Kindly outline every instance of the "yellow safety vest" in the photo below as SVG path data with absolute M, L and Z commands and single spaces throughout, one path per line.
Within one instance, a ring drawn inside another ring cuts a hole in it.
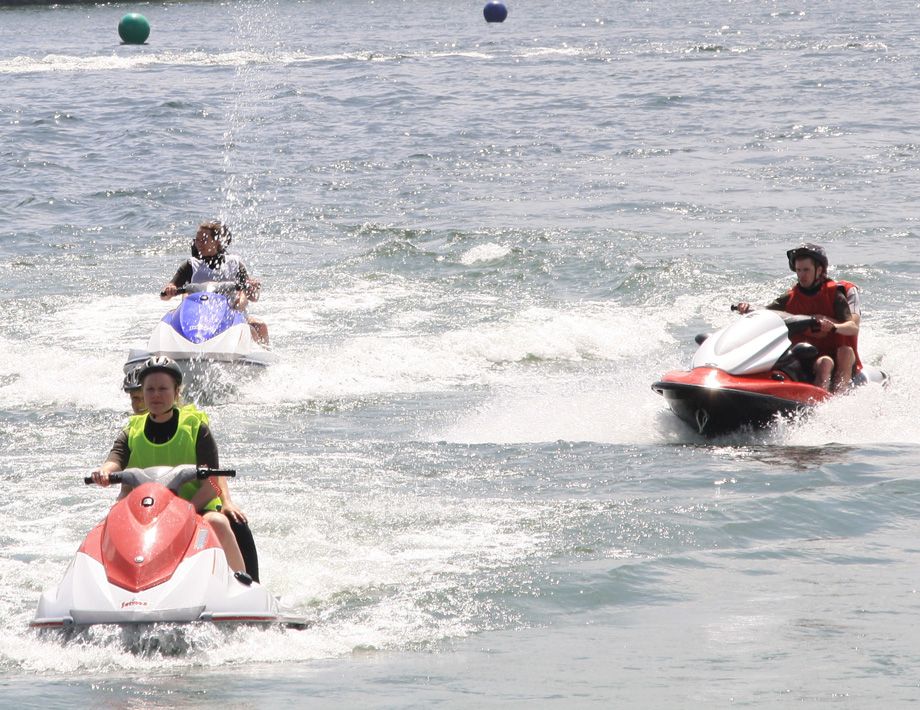
M 179 419 L 176 434 L 165 444 L 155 444 L 149 441 L 143 431 L 149 414 L 131 416 L 126 429 L 130 453 L 127 468 L 146 468 L 154 466 L 177 466 L 185 464 L 197 465 L 196 444 L 200 425 L 208 422 L 207 414 L 197 409 L 192 405 L 188 405 L 177 411 Z M 180 497 L 190 501 L 202 486 L 202 481 L 196 480 L 183 485 L 179 492 Z M 222 503 L 219 497 L 215 497 L 205 506 L 205 510 L 217 510 Z

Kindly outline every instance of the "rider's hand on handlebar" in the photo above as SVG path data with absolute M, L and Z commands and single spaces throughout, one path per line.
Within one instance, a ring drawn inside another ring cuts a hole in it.
M 165 300 L 169 300 L 173 297 L 177 295 L 178 291 L 176 285 L 172 283 L 168 283 L 163 289 L 161 293 L 161 299 L 165 301 Z
M 836 324 L 828 318 L 821 316 L 816 316 L 815 319 L 817 323 L 822 334 L 827 334 L 836 331 Z
M 751 309 L 750 303 L 746 302 L 741 302 L 734 306 L 733 305 L 733 309 L 743 315 L 747 314 Z
M 254 302 L 258 301 L 261 285 L 259 280 L 255 279 L 248 279 L 245 286 L 244 290 L 250 301 Z
M 103 487 L 106 487 L 110 485 L 110 481 L 109 472 L 101 469 L 98 469 L 92 472 L 92 478 L 93 482 Z

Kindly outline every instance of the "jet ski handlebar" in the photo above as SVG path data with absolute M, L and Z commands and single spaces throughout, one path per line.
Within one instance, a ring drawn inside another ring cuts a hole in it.
M 785 314 L 784 320 L 788 329 L 791 334 L 797 334 L 808 330 L 813 333 L 818 333 L 821 329 L 821 319 L 813 316 Z M 836 324 L 832 324 L 831 332 L 836 332 L 837 329 Z
M 812 332 L 817 332 L 821 330 L 820 319 L 813 316 L 807 315 L 792 314 L 781 311 L 774 311 L 782 318 L 791 336 L 808 330 Z M 732 304 L 729 308 L 734 312 L 741 312 L 737 304 Z M 836 323 L 831 329 L 831 332 L 837 332 Z M 749 314 L 754 311 L 748 311 Z
M 212 476 L 235 477 L 237 471 L 230 469 L 212 469 L 204 467 L 196 468 L 194 479 L 203 480 Z M 125 471 L 111 473 L 109 476 L 110 483 L 115 484 L 123 482 Z M 92 485 L 94 481 L 92 476 L 88 476 L 84 478 L 84 485 Z M 129 469 L 130 474 L 140 469 Z M 171 470 L 169 467 L 155 467 L 157 468 Z
M 236 294 L 239 289 L 237 283 L 232 281 L 222 282 L 212 282 L 193 283 L 189 283 L 177 288 L 177 295 L 205 292 L 210 293 L 215 293 L 229 297 Z M 166 291 L 160 291 L 161 298 L 166 295 Z

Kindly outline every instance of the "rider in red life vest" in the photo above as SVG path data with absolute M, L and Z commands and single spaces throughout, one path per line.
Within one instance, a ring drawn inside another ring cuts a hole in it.
M 853 374 L 863 369 L 857 353 L 857 343 L 859 327 L 859 314 L 851 310 L 851 302 L 858 308 L 857 288 L 848 282 L 831 281 L 827 276 L 828 261 L 824 248 L 809 242 L 787 252 L 790 269 L 796 273 L 798 281 L 794 287 L 771 303 L 765 308 L 801 315 L 815 316 L 821 331 L 792 336 L 792 342 L 809 342 L 817 347 L 819 356 L 814 365 L 815 385 L 831 391 L 841 392 L 850 386 Z M 750 303 L 738 303 L 735 309 L 744 314 L 752 309 Z

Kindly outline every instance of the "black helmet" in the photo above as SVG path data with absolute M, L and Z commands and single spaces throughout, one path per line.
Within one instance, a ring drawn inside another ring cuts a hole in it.
M 177 387 L 182 384 L 183 375 L 181 370 L 174 360 L 166 356 L 152 356 L 136 369 L 138 382 L 143 383 L 145 377 L 154 372 L 165 372 L 171 375 L 176 382 Z
M 123 382 L 123 390 L 128 393 L 142 389 L 142 385 L 138 375 L 141 366 L 136 366 L 125 375 Z
M 795 260 L 802 257 L 807 257 L 811 258 L 818 264 L 824 267 L 826 273 L 829 265 L 827 256 L 823 247 L 812 243 L 802 243 L 797 247 L 786 252 L 790 268 L 794 272 L 796 271 L 795 266 Z

